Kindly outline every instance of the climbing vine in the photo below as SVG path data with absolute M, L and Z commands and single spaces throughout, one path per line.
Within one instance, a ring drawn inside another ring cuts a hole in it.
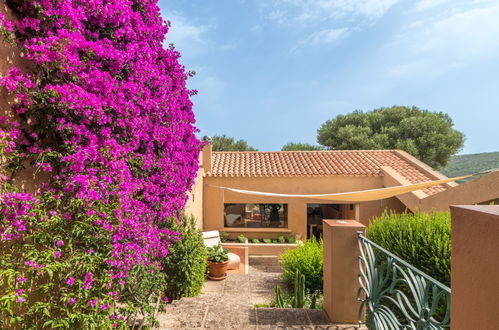
M 14 119 L 0 118 L 0 149 L 4 164 L 0 212 L 0 285 L 9 289 L 0 298 L 1 322 L 33 327 L 72 327 L 76 325 L 101 328 L 124 326 L 138 315 L 150 316 L 152 298 L 163 284 L 160 259 L 168 255 L 168 245 L 181 237 L 162 225 L 169 216 L 177 216 L 184 205 L 196 173 L 200 144 L 195 135 L 194 118 L 190 97 L 195 93 L 186 88 L 189 74 L 179 62 L 180 54 L 172 47 L 165 49 L 163 45 L 168 29 L 154 0 L 63 0 L 40 0 L 36 1 L 7 1 L 18 19 L 11 21 L 0 14 L 0 34 L 7 41 L 17 44 L 33 65 L 28 69 L 13 67 L 0 83 L 17 100 L 12 108 Z M 14 186 L 16 177 L 25 171 L 44 172 L 48 178 L 36 192 L 29 193 Z M 132 294 L 139 287 L 140 294 Z

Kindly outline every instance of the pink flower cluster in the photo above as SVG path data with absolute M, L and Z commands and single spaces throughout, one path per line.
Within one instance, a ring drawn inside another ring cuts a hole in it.
M 21 19 L 11 22 L 0 16 L 0 26 L 15 33 L 17 43 L 25 50 L 26 58 L 36 63 L 36 70 L 26 73 L 15 67 L 0 81 L 18 100 L 13 109 L 19 118 L 7 133 L 11 139 L 6 151 L 17 153 L 22 161 L 36 159 L 34 167 L 51 174 L 51 181 L 43 188 L 65 198 L 78 198 L 86 203 L 88 217 L 94 214 L 93 205 L 117 203 L 114 214 L 99 214 L 100 220 L 93 223 L 110 232 L 113 252 L 107 263 L 114 268 L 113 278 L 124 278 L 129 270 L 136 265 L 150 265 L 155 258 L 164 257 L 168 252 L 168 244 L 178 236 L 160 225 L 166 217 L 177 215 L 185 204 L 187 191 L 191 188 L 197 169 L 200 141 L 195 137 L 194 117 L 190 97 L 194 92 L 187 89 L 186 82 L 189 75 L 178 61 L 180 54 L 172 48 L 164 49 L 163 44 L 169 26 L 161 18 L 155 0 L 77 0 L 40 0 L 36 1 L 12 1 Z M 5 234 L 5 222 L 0 226 L 0 239 L 19 239 L 25 229 L 24 220 L 31 204 L 37 202 L 36 195 L 17 193 L 2 195 L 0 211 L 12 230 Z M 69 222 L 79 217 L 61 209 L 62 218 Z M 90 286 L 92 279 L 87 273 L 84 286 Z M 58 241 L 55 246 L 61 247 L 64 242 Z

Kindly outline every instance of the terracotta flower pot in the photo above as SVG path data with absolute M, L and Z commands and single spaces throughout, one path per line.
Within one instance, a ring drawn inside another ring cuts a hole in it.
M 209 268 L 208 266 L 209 273 L 208 275 L 210 279 L 223 279 L 225 278 L 228 267 L 229 260 L 228 258 L 225 262 L 221 263 L 210 261 L 209 262 Z

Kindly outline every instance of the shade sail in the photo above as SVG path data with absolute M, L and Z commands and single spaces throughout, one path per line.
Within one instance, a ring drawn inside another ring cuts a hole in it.
M 362 202 L 379 200 L 422 189 L 441 184 L 463 179 L 482 174 L 489 173 L 490 171 L 477 173 L 451 178 L 437 180 L 414 184 L 382 188 L 358 191 L 337 193 L 321 194 L 287 194 L 255 191 L 232 188 L 228 187 L 212 186 L 218 188 L 223 189 L 242 194 L 275 197 L 298 198 L 302 198 L 321 199 L 336 202 Z

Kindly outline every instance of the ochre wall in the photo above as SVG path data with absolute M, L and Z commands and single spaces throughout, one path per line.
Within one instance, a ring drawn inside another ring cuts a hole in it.
M 452 230 L 451 289 L 452 293 L 451 308 L 451 329 L 456 330 L 483 329 L 499 329 L 499 319 L 497 315 L 497 306 L 499 306 L 499 239 L 499 206 L 451 206 L 452 221 L 451 226 Z
M 199 168 L 194 184 L 191 191 L 187 193 L 188 199 L 184 208 L 185 215 L 190 215 L 194 217 L 196 221 L 197 228 L 203 228 L 203 182 L 204 170 L 203 168 Z
M 499 198 L 499 171 L 495 171 L 474 180 L 462 184 L 437 194 L 425 198 L 420 201 L 419 209 L 426 212 L 429 212 L 433 210 L 444 211 L 448 211 L 451 204 L 452 205 L 464 205 L 475 204 L 493 200 Z
M 300 234 L 305 237 L 307 230 L 307 204 L 328 204 L 323 200 L 319 200 L 300 198 L 287 198 L 251 195 L 241 194 L 217 188 L 219 186 L 267 192 L 294 194 L 314 194 L 344 192 L 378 188 L 382 187 L 382 177 L 355 176 L 347 177 L 342 176 L 320 177 L 214 177 L 206 176 L 204 180 L 203 205 L 203 219 L 205 231 L 212 230 L 229 231 L 233 237 L 243 233 L 250 238 L 256 237 L 261 238 L 264 232 L 266 237 L 276 237 L 280 235 L 291 235 Z M 270 228 L 224 228 L 224 203 L 288 203 L 288 229 Z M 361 203 L 357 207 L 357 214 L 353 211 L 348 212 L 347 217 L 358 220 L 364 224 L 368 223 L 369 219 L 373 216 L 381 214 L 386 207 L 398 211 L 402 211 L 406 208 L 395 197 L 387 200 Z
M 13 66 L 17 67 L 23 72 L 28 73 L 34 70 L 32 63 L 25 59 L 20 49 L 16 46 L 5 41 L 3 37 L 0 37 L 0 77 L 5 76 Z M 35 192 L 40 186 L 42 182 L 46 182 L 50 176 L 42 171 L 36 171 L 30 167 L 29 162 L 25 162 L 26 169 L 16 174 L 14 178 L 14 184 L 24 191 L 31 193 Z M 8 93 L 4 87 L 0 87 L 0 116 L 7 116 L 7 123 L 4 125 L 8 126 L 12 121 L 18 119 L 11 109 L 12 105 L 15 101 L 13 95 Z M 5 0 L 0 0 L 0 12 L 4 14 L 7 19 L 12 21 L 16 18 L 7 5 Z M 5 161 L 0 154 L 0 169 L 5 165 Z

